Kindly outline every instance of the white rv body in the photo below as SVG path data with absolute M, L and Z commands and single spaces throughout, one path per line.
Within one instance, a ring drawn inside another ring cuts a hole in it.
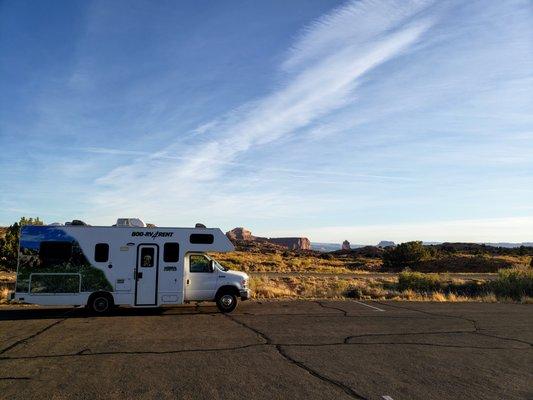
M 226 269 L 204 253 L 211 252 L 226 252 L 235 250 L 233 245 L 220 229 L 199 228 L 98 227 L 69 225 L 65 226 L 25 226 L 21 228 L 17 283 L 14 298 L 24 302 L 45 305 L 90 305 L 97 291 L 112 296 L 112 304 L 136 307 L 155 307 L 164 305 L 181 304 L 190 301 L 215 301 L 225 291 L 244 300 L 249 298 L 248 277 L 245 273 Z

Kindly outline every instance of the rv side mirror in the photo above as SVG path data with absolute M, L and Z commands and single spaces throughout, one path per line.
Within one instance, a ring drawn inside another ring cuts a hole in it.
M 209 272 L 214 272 L 215 270 L 214 260 L 210 260 L 209 265 Z

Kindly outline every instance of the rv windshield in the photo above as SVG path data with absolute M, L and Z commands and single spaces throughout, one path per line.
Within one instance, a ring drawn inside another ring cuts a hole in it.
M 219 262 L 215 260 L 216 265 L 217 263 L 218 268 L 222 270 L 223 271 L 227 271 L 230 269 L 228 268 L 227 268 L 219 263 Z

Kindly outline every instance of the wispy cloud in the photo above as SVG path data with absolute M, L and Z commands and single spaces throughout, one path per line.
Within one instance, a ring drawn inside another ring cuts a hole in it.
M 236 166 L 248 170 L 266 172 L 280 172 L 293 174 L 297 177 L 307 176 L 315 178 L 317 175 L 321 175 L 355 179 L 360 178 L 384 180 L 412 181 L 412 178 L 400 176 L 392 176 L 372 174 L 360 174 L 338 171 L 319 170 L 306 168 L 302 169 L 278 167 L 264 167 L 256 165 L 252 163 L 244 163 L 236 161 L 228 161 L 221 159 L 211 159 L 202 157 L 171 155 L 165 152 L 151 152 L 132 150 L 107 148 L 101 147 L 85 147 L 78 150 L 90 153 L 110 155 L 133 156 L 141 156 L 143 160 L 147 159 L 175 160 L 200 162 L 220 164 L 222 166 Z M 102 183 L 108 183 L 105 177 L 98 180 Z
M 163 191 L 172 199 L 186 199 L 195 192 L 205 190 L 205 184 L 225 174 L 224 165 L 241 165 L 234 160 L 250 150 L 291 135 L 322 117 L 349 104 L 355 99 L 357 86 L 366 73 L 410 49 L 432 25 L 432 19 L 419 14 L 427 2 L 406 2 L 362 1 L 349 3 L 312 23 L 296 41 L 282 67 L 286 72 L 278 89 L 266 96 L 249 102 L 223 118 L 203 124 L 195 130 L 202 135 L 202 142 L 184 147 L 182 141 L 163 148 L 156 154 L 116 168 L 96 181 L 107 188 L 98 197 L 98 203 L 125 209 L 131 206 L 132 198 L 127 195 L 129 188 L 136 187 L 135 200 L 144 204 L 146 208 L 158 203 L 157 194 Z M 395 178 L 375 174 L 376 178 Z M 164 214 L 164 207 L 159 203 L 158 208 Z M 281 168 L 277 171 L 299 172 Z

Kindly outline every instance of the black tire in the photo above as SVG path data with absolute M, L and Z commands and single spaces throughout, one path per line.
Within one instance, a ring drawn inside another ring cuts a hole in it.
M 229 313 L 233 311 L 237 306 L 238 300 L 236 295 L 228 291 L 223 291 L 217 295 L 216 302 L 217 307 L 221 313 Z
M 109 313 L 114 306 L 113 296 L 108 293 L 103 292 L 101 293 L 96 293 L 90 296 L 87 306 L 91 313 L 98 315 L 104 315 Z

